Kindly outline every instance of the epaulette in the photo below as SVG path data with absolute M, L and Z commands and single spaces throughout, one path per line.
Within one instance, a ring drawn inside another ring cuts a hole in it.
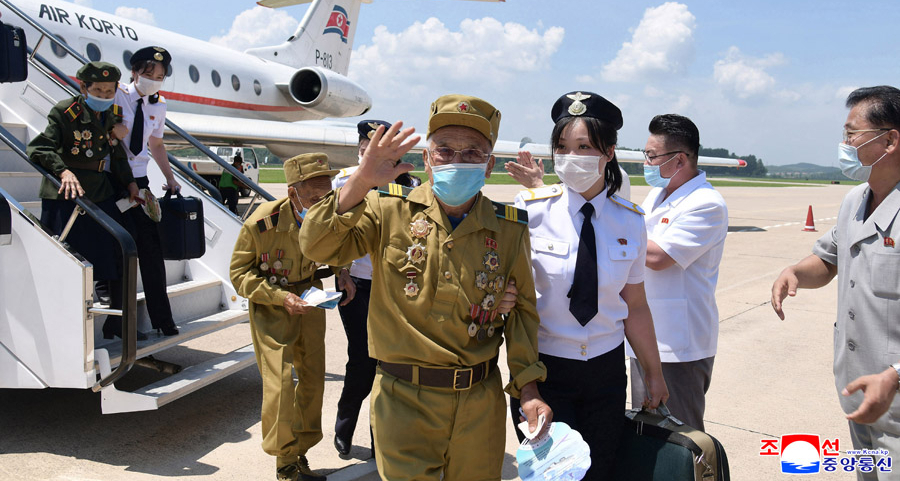
M 158 92 L 154 94 L 149 96 L 148 99 L 149 104 L 155 104 L 159 102 L 160 100 L 160 96 Z
M 562 195 L 563 189 L 561 184 L 555 184 L 548 186 L 544 186 L 532 189 L 521 190 L 519 194 L 525 202 L 530 201 L 554 197 Z
M 349 176 L 359 168 L 358 166 L 353 166 L 355 167 L 351 167 L 345 168 L 340 170 L 336 177 L 338 178 L 342 178 L 347 177 Z
M 384 186 L 378 188 L 378 192 L 383 195 L 387 195 L 392 196 L 405 198 L 414 189 L 407 187 L 395 183 L 391 183 Z
M 279 212 L 275 212 L 257 221 L 257 224 L 260 234 L 277 226 L 279 217 Z
M 637 204 L 621 198 L 614 194 L 608 198 L 615 203 L 627 209 L 637 213 L 641 215 L 645 215 L 645 213 L 641 207 Z
M 75 101 L 65 110 L 65 114 L 70 118 L 70 121 L 74 121 L 83 112 L 83 108 L 80 106 L 79 102 Z
M 496 216 L 513 222 L 521 223 L 527 225 L 528 223 L 528 216 L 526 210 L 517 208 L 513 205 L 500 203 L 501 202 L 492 201 L 493 206 Z
M 112 109 L 112 114 L 116 117 L 120 119 L 121 119 L 123 115 L 121 107 L 117 104 L 113 104 Z

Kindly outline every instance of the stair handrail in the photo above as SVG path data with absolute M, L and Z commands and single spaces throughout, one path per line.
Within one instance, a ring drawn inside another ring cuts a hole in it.
M 273 196 L 247 177 L 239 170 L 235 168 L 170 120 L 166 118 L 166 126 L 223 168 L 254 191 L 258 195 L 269 201 L 276 200 Z M 0 4 L 5 6 L 31 26 L 43 34 L 33 50 L 36 51 L 45 36 L 49 38 L 74 58 L 84 64 L 88 62 L 85 58 L 38 23 L 8 0 L 0 0 Z M 192 172 L 170 154 L 167 159 L 181 170 Z M 209 194 L 220 203 L 222 203 L 222 196 L 214 186 Z M 67 76 L 54 72 L 57 75 L 71 82 L 78 91 L 78 85 Z M 212 185 L 204 181 L 204 187 Z M 49 63 L 42 62 L 45 66 Z
M 88 199 L 77 197 L 72 201 L 115 239 L 121 249 L 123 271 L 121 316 L 122 320 L 122 348 L 121 361 L 115 370 L 92 386 L 92 390 L 96 392 L 118 380 L 130 370 L 136 358 L 137 316 L 136 296 L 137 282 L 136 276 L 137 268 L 137 250 L 135 241 L 123 227 Z M 57 189 L 61 187 L 60 181 L 41 166 L 30 159 L 26 153 L 24 145 L 5 128 L 0 125 L 0 141 L 4 142 L 14 152 L 27 162 Z
M 12 221 L 11 210 L 7 200 L 3 194 L 2 189 L 0 189 L 0 246 L 8 244 L 11 240 L 12 226 Z

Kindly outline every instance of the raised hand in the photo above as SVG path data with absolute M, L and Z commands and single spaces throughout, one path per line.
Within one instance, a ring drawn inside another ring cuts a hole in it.
M 420 136 L 410 137 L 416 130 L 412 128 L 401 130 L 403 123 L 399 120 L 389 129 L 385 130 L 384 126 L 379 126 L 372 138 L 361 161 L 359 169 L 353 174 L 370 188 L 377 187 L 391 182 L 400 175 L 413 170 L 413 165 L 409 163 L 398 163 L 397 159 L 401 158 L 420 140 Z
M 507 162 L 503 165 L 507 171 L 514 179 L 527 188 L 534 188 L 544 186 L 543 179 L 544 171 L 541 159 L 534 161 L 532 153 L 525 151 L 518 152 L 516 162 Z

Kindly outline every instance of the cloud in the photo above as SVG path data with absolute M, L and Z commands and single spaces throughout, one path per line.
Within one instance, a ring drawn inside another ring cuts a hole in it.
M 857 86 L 841 86 L 834 92 L 835 99 L 840 100 L 842 103 L 846 100 L 850 93 L 851 93 L 859 87 Z
M 656 75 L 682 73 L 693 58 L 694 50 L 693 32 L 696 25 L 695 18 L 686 5 L 674 2 L 668 2 L 656 7 L 648 8 L 634 32 L 630 42 L 625 42 L 613 60 L 602 67 L 603 80 L 624 82 L 645 80 Z
M 740 51 L 736 46 L 731 46 L 726 54 L 725 58 L 718 60 L 714 66 L 714 81 L 726 91 L 732 93 L 738 97 L 744 99 L 769 94 L 777 95 L 783 99 L 789 99 L 798 95 L 789 91 L 773 92 L 776 82 L 775 78 L 765 70 L 769 68 L 786 64 L 786 58 L 780 53 L 773 53 L 761 58 L 756 58 L 744 55 Z
M 156 25 L 154 14 L 145 8 L 137 7 L 132 7 L 118 6 L 114 12 L 114 15 L 146 24 L 154 26 Z
M 596 82 L 596 78 L 590 75 L 579 75 L 575 77 L 576 82 L 580 84 L 591 84 Z
M 399 32 L 390 32 L 386 26 L 377 26 L 370 44 L 361 45 L 354 51 L 349 74 L 352 79 L 367 84 L 367 88 L 402 98 L 423 91 L 423 83 L 433 87 L 445 84 L 458 86 L 466 81 L 495 85 L 506 84 L 520 76 L 548 69 L 551 58 L 561 44 L 564 36 L 564 28 L 552 27 L 541 32 L 513 22 L 503 23 L 491 17 L 463 20 L 457 30 L 450 29 L 438 19 L 433 17 L 423 22 L 417 22 Z
M 209 42 L 239 51 L 243 51 L 249 48 L 281 44 L 296 31 L 299 22 L 283 10 L 279 10 L 257 6 L 237 14 L 229 31 L 224 35 L 211 37 Z

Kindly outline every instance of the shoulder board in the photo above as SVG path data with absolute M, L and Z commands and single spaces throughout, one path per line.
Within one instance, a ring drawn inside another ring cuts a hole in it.
M 66 116 L 72 121 L 78 118 L 78 116 L 82 113 L 83 109 L 77 101 L 71 104 L 65 111 Z
M 512 222 L 515 222 L 527 225 L 528 223 L 528 216 L 526 210 L 517 208 L 513 205 L 492 201 L 493 206 L 496 216 Z
M 614 194 L 608 198 L 615 203 L 625 208 L 641 215 L 645 215 L 645 213 L 639 205 L 630 201 L 624 199 Z
M 528 189 L 520 191 L 519 195 L 521 195 L 524 202 L 554 197 L 562 195 L 563 189 L 561 184 L 552 184 L 554 185 L 545 186 L 532 189 Z
M 349 176 L 359 168 L 358 166 L 353 166 L 355 167 L 350 167 L 342 169 L 341 169 L 336 177 L 338 178 L 342 178 L 347 177 Z
M 122 110 L 120 106 L 116 104 L 113 104 L 112 108 L 112 112 L 114 116 L 121 118 L 123 115 Z
M 265 232 L 277 226 L 279 217 L 279 212 L 275 212 L 257 221 L 257 226 L 260 233 Z
M 401 185 L 399 184 L 391 183 L 384 186 L 378 188 L 378 192 L 383 195 L 399 197 L 406 198 L 413 189 Z

